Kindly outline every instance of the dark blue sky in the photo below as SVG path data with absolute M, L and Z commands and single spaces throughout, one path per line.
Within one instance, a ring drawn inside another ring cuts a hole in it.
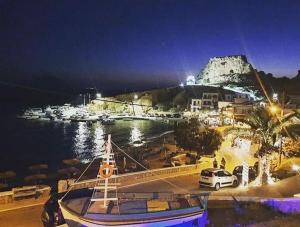
M 160 1 L 152 0 L 95 0 L 75 1 L 51 0 L 24 1 L 0 0 L 0 74 L 28 77 L 35 75 L 54 75 L 67 78 L 87 78 L 119 80 L 127 81 L 132 80 L 142 83 L 158 83 L 162 81 L 178 82 L 184 79 L 187 74 L 197 74 L 205 65 L 210 57 L 237 54 L 246 54 L 249 60 L 256 68 L 281 76 L 295 76 L 300 66 L 300 1 L 294 0 L 225 0 L 200 0 L 196 1 L 188 0 L 164 0 Z

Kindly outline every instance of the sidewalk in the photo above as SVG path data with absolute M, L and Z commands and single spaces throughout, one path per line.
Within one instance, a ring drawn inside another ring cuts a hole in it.
M 49 198 L 48 196 L 43 196 L 45 197 L 40 197 L 36 199 L 32 198 L 31 199 L 27 199 L 11 202 L 13 203 L 4 204 L 0 204 L 0 212 L 4 212 L 13 210 L 18 209 L 30 207 L 36 206 L 40 205 L 40 206 L 44 204 Z

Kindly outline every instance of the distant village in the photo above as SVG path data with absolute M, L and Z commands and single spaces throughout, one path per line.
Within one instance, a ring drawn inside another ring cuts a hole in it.
M 195 117 L 209 125 L 214 126 L 228 124 L 232 124 L 237 120 L 243 118 L 252 111 L 255 106 L 267 106 L 271 103 L 279 103 L 285 113 L 297 108 L 300 103 L 300 96 L 295 94 L 279 93 L 275 90 L 268 92 L 268 99 L 262 91 L 261 84 L 258 84 L 254 74 L 257 73 L 247 61 L 247 57 L 240 55 L 233 56 L 217 57 L 210 59 L 205 68 L 197 76 L 191 75 L 187 76 L 186 81 L 179 84 L 179 86 L 175 87 L 123 94 L 112 97 L 103 97 L 100 93 L 93 89 L 81 95 L 82 103 L 75 106 L 70 104 L 66 104 L 62 106 L 48 106 L 44 108 L 35 108 L 27 109 L 21 117 L 27 119 L 34 120 L 66 122 L 75 121 L 82 121 L 87 122 L 100 121 L 104 124 L 113 124 L 115 119 L 136 119 L 159 120 L 163 119 L 170 120 L 177 120 L 193 118 Z

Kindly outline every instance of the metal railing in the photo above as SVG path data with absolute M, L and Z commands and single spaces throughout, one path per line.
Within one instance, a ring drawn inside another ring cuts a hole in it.
M 149 170 L 137 172 L 124 174 L 115 177 L 119 180 L 118 181 L 122 187 L 126 187 L 151 181 L 173 177 L 184 175 L 188 175 L 198 173 L 200 172 L 200 167 L 199 163 L 194 165 L 187 165 L 175 167 L 171 167 L 158 169 Z M 62 192 L 72 187 L 71 191 L 72 190 L 86 188 L 90 188 L 94 187 L 97 181 L 96 177 L 95 179 L 91 179 L 77 182 L 67 186 L 69 187 L 61 187 L 65 189 L 63 191 L 59 190 L 59 192 Z M 65 182 L 61 180 L 59 184 L 63 184 Z

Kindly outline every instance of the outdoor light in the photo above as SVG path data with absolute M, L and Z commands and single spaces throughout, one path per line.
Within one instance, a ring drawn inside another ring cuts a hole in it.
M 196 83 L 195 78 L 193 75 L 189 75 L 188 77 L 187 75 L 186 81 L 186 85 L 195 85 L 195 81 Z
M 272 114 L 276 114 L 278 112 L 279 108 L 277 106 L 273 105 L 270 106 L 270 111 Z
M 97 93 L 96 96 L 97 98 L 101 98 L 102 97 L 101 93 Z
M 274 101 L 278 101 L 278 94 L 276 93 L 274 93 L 272 98 L 273 100 Z
M 137 98 L 138 100 L 138 95 L 136 93 L 134 96 L 135 101 Z
M 300 170 L 300 166 L 296 164 L 293 164 L 292 166 L 292 170 L 295 171 L 299 172 Z

